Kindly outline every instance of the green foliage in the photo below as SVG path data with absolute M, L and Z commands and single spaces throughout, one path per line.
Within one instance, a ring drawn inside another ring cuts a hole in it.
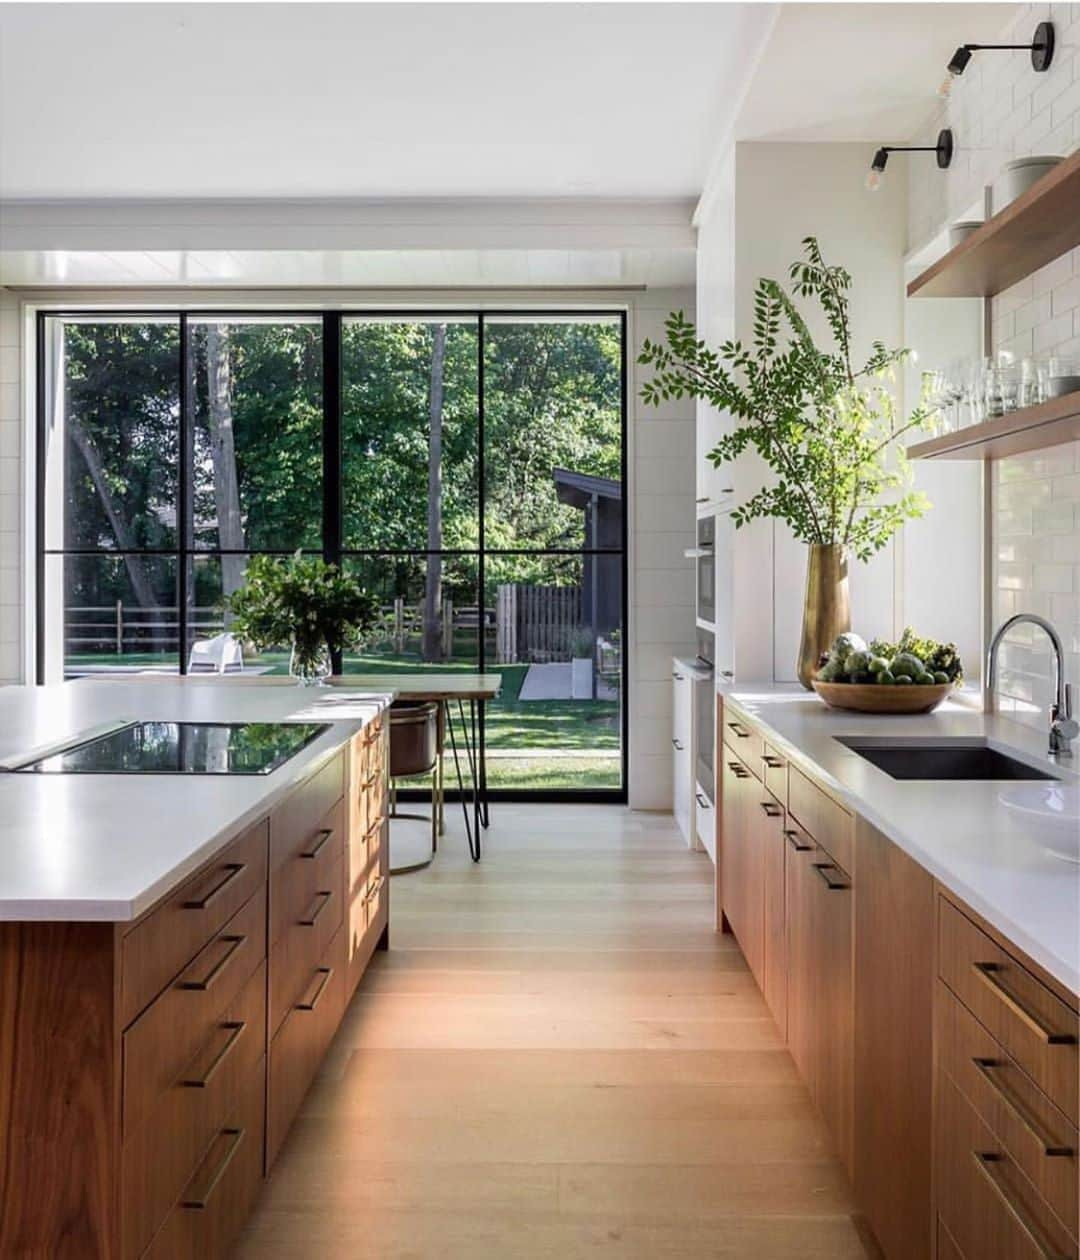
M 880 551 L 906 520 L 921 516 L 929 505 L 924 495 L 911 489 L 911 471 L 898 438 L 933 421 L 933 412 L 921 402 L 904 423 L 898 420 L 889 383 L 909 352 L 874 342 L 870 356 L 858 371 L 852 365 L 848 271 L 825 264 L 815 237 L 803 240 L 805 259 L 790 266 L 791 294 L 776 280 L 761 278 L 755 291 L 753 347 L 734 339 L 710 350 L 681 311 L 668 316 L 666 345 L 645 341 L 638 362 L 656 370 L 640 391 L 647 404 L 691 396 L 733 416 L 734 426 L 708 455 L 715 467 L 751 450 L 758 452 L 776 478 L 731 510 L 737 528 L 763 516 L 780 518 L 802 542 L 845 545 L 861 561 Z M 828 324 L 834 345 L 828 350 L 817 347 L 793 297 L 813 299 Z
M 262 555 L 251 558 L 243 586 L 226 600 L 233 616 L 231 630 L 259 651 L 294 642 L 299 656 L 311 659 L 323 644 L 335 651 L 356 644 L 376 618 L 375 600 L 356 579 L 318 558 L 302 556 L 299 551 L 290 561 Z

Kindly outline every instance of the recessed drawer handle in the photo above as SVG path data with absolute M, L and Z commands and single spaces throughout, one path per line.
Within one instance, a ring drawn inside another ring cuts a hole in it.
M 782 816 L 783 810 L 773 802 L 761 802 L 761 808 L 768 818 L 776 818 Z
M 303 1011 L 314 1011 L 321 1000 L 328 987 L 333 974 L 333 968 L 318 968 L 315 974 L 322 977 L 318 984 L 314 993 L 310 998 L 297 1003 L 296 1009 Z
M 238 936 L 225 936 L 217 938 L 220 943 L 228 943 L 229 947 L 201 980 L 181 980 L 178 985 L 181 990 L 202 991 L 208 990 L 224 971 L 228 965 L 246 941 L 246 936 Z
M 810 844 L 801 842 L 800 832 L 790 829 L 785 829 L 784 835 L 795 851 L 800 852 L 808 851 L 813 847 Z
M 742 728 L 740 724 L 733 721 L 727 723 L 728 726 L 738 738 L 746 739 L 750 737 L 749 732 Z
M 672 676 L 674 680 L 679 681 L 683 681 L 685 677 L 681 674 L 673 671 Z
M 684 750 L 684 745 L 676 738 L 672 738 L 671 743 L 675 750 L 680 751 Z
M 816 862 L 811 864 L 822 879 L 829 890 L 837 891 L 849 889 L 850 885 L 846 882 L 836 881 L 831 879 L 827 872 L 840 870 L 832 862 Z
M 972 966 L 978 977 L 1011 1012 L 1018 1017 L 1033 1034 L 1047 1045 L 1071 1045 L 1076 1043 L 1076 1037 L 1071 1034 L 1056 1032 L 1048 1027 L 1015 996 L 1006 987 L 997 976 L 1004 968 L 996 962 L 974 962 Z
M 365 780 L 362 786 L 362 791 L 366 793 L 376 786 L 380 778 L 380 771 L 376 770 Z
M 245 869 L 246 863 L 230 863 L 223 868 L 223 876 L 203 897 L 184 901 L 182 905 L 184 909 L 199 910 L 205 910 L 237 877 Z
M 315 925 L 318 919 L 332 899 L 333 895 L 332 890 L 324 890 L 316 894 L 316 903 L 312 911 L 298 921 L 299 926 L 311 927 Z
M 370 886 L 363 899 L 365 905 L 375 898 L 380 891 L 385 877 L 379 876 Z
M 184 1088 L 206 1088 L 240 1039 L 246 1027 L 246 1022 L 228 1022 L 220 1025 L 220 1029 L 229 1031 L 229 1036 L 212 1060 L 202 1076 L 185 1078 L 180 1082 Z
M 1026 1210 L 1016 1203 L 1012 1198 L 998 1173 L 997 1167 L 1002 1161 L 1002 1157 L 999 1153 L 971 1151 L 976 1165 L 1006 1209 L 1028 1237 L 1043 1260 L 1068 1260 L 1065 1256 L 1049 1247 L 1041 1236 L 1041 1231 L 1030 1218 Z
M 780 759 L 764 754 L 762 759 L 765 765 L 771 769 L 783 769 L 786 763 Z
M 329 840 L 333 834 L 333 829 L 322 829 L 316 833 L 318 838 L 316 843 L 309 850 L 303 851 L 299 854 L 300 858 L 305 859 L 315 859 Z
M 707 801 L 709 800 L 699 791 L 695 793 L 695 797 L 699 806 L 703 809 L 707 810 L 712 807 L 711 802 Z
M 239 1128 L 226 1128 L 221 1130 L 217 1136 L 231 1139 L 222 1159 L 207 1181 L 204 1188 L 186 1192 L 181 1202 L 182 1207 L 189 1210 L 204 1210 L 208 1207 L 210 1199 L 243 1141 L 246 1130 Z
M 369 841 L 372 835 L 379 832 L 385 820 L 381 814 L 369 827 L 364 837 L 365 842 Z
M 729 769 L 734 773 L 736 777 L 741 779 L 744 778 L 749 777 L 749 772 L 737 762 L 733 761 L 729 761 L 727 764 Z
M 1009 1091 L 1005 1089 L 994 1073 L 994 1069 L 998 1069 L 1005 1066 L 1001 1061 L 987 1058 L 975 1057 L 971 1060 L 991 1089 L 1024 1126 L 1035 1140 L 1043 1147 L 1044 1155 L 1048 1157 L 1069 1157 L 1075 1154 L 1072 1147 L 1062 1145 L 1044 1130 L 1037 1118 L 1030 1114 L 1026 1106 Z

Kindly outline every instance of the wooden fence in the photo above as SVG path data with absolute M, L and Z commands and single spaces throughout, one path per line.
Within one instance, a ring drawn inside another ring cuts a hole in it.
M 497 587 L 496 628 L 496 658 L 498 663 L 539 663 L 571 660 L 573 636 L 582 622 L 582 594 L 580 586 L 536 586 L 521 584 L 504 584 Z

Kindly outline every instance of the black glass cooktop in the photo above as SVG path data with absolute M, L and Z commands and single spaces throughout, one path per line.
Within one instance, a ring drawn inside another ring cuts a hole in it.
M 251 723 L 137 722 L 46 756 L 18 768 L 25 773 L 265 775 L 271 773 L 329 728 L 326 724 L 304 723 Z

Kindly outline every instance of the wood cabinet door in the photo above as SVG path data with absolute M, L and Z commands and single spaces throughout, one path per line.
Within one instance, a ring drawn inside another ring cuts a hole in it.
M 754 813 L 761 788 L 739 761 L 728 753 L 724 758 L 723 811 L 722 892 L 724 913 L 753 975 L 761 987 L 763 979 L 764 939 L 763 912 L 763 875 L 760 833 Z
M 785 869 L 785 895 L 787 930 L 787 1030 L 788 1047 L 802 1078 L 813 1091 L 816 1077 L 818 1020 L 816 966 L 814 939 L 814 920 L 817 892 L 814 883 L 819 879 L 811 865 L 816 847 L 800 829 L 788 827 L 785 836 L 788 847 Z
M 814 975 L 814 1017 L 817 1027 L 811 1092 L 849 1175 L 852 1171 L 852 1137 L 854 1100 L 853 919 L 853 897 L 850 877 L 818 846 L 810 863 L 812 897 L 811 928 L 811 965 Z
M 763 974 L 762 991 L 782 1037 L 787 1036 L 787 942 L 785 870 L 787 842 L 785 838 L 786 818 L 785 811 L 767 791 L 761 790 L 754 802 L 757 812 L 755 828 L 761 852 L 763 883 Z

